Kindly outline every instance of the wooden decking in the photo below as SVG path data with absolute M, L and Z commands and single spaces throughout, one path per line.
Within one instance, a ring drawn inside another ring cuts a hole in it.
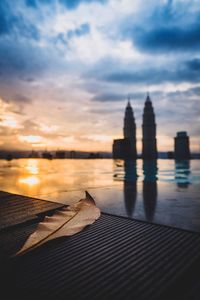
M 160 300 L 164 299 L 199 300 L 200 290 L 200 234 L 192 232 L 133 220 L 102 213 L 101 217 L 95 223 L 76 235 L 66 238 L 61 238 L 51 241 L 23 256 L 10 259 L 10 255 L 18 250 L 30 234 L 35 230 L 38 220 L 27 221 L 22 224 L 6 228 L 0 231 L 0 241 L 2 252 L 3 276 L 4 280 L 2 286 L 10 298 L 14 299 L 19 297 L 29 299 L 119 299 L 128 300 L 155 299 Z

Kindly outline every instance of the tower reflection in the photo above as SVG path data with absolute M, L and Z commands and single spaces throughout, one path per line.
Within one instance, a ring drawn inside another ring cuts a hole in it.
M 137 170 L 136 161 L 124 161 L 124 199 L 127 215 L 131 217 L 134 211 L 137 195 Z
M 143 173 L 144 177 L 143 184 L 143 200 L 144 210 L 146 218 L 147 221 L 152 222 L 154 217 L 156 207 L 157 199 L 157 161 L 155 160 L 144 161 L 146 160 L 143 161 Z
M 191 183 L 189 177 L 191 172 L 190 171 L 190 160 L 175 160 L 175 181 L 178 187 L 183 188 L 188 188 L 189 184 Z

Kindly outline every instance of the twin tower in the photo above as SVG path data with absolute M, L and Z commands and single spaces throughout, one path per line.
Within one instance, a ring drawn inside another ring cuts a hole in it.
M 133 111 L 129 100 L 125 111 L 124 124 L 123 133 L 124 131 L 124 139 L 118 139 L 114 140 L 113 147 L 113 158 L 128 159 L 137 159 L 138 155 L 137 156 L 136 139 L 136 126 Z M 143 115 L 142 134 L 142 158 L 146 160 L 150 160 L 157 159 L 157 148 L 156 133 L 156 129 L 155 116 L 151 100 L 148 94 L 145 103 Z

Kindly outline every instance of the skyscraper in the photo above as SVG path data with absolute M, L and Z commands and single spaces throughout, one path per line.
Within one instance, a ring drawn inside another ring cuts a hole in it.
M 142 142 L 142 158 L 147 160 L 156 159 L 157 159 L 157 146 L 156 133 L 156 129 L 155 116 L 151 100 L 148 93 L 145 103 L 143 115 L 142 134 L 143 135 Z
M 133 114 L 133 110 L 131 106 L 130 100 L 128 100 L 128 101 L 125 112 L 124 121 L 124 139 L 128 139 L 130 141 L 131 153 L 131 157 L 133 158 L 137 158 L 136 141 L 136 130 L 135 119 Z
M 136 159 L 137 157 L 136 142 L 136 126 L 133 111 L 130 103 L 129 99 L 125 110 L 124 125 L 123 129 L 124 135 L 124 139 L 120 139 L 114 140 L 113 147 L 113 158 L 130 159 Z
M 116 159 L 123 159 L 128 160 L 132 158 L 131 153 L 131 147 L 129 139 L 115 139 L 113 143 L 113 158 Z
M 132 108 L 130 102 L 130 100 L 129 99 L 125 110 L 124 125 L 123 129 L 124 135 L 124 139 L 126 139 L 130 141 L 130 148 L 131 158 L 137 159 L 136 140 L 136 127 L 135 120 Z
M 175 155 L 175 159 L 179 160 L 184 159 L 190 159 L 189 139 L 189 137 L 187 136 L 187 132 L 183 131 L 179 132 L 177 132 L 177 135 L 174 140 Z

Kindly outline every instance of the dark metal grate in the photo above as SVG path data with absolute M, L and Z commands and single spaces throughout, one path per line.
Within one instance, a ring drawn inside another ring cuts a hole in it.
M 68 238 L 63 237 L 50 242 L 35 250 L 6 264 L 7 281 L 15 292 L 16 298 L 18 295 L 36 299 L 124 299 L 191 299 L 195 299 L 199 285 L 200 271 L 200 234 L 191 232 L 147 223 L 109 215 L 103 214 L 100 219 L 80 233 Z M 24 230 L 30 233 L 34 225 L 29 225 Z M 15 241 L 19 241 L 22 233 L 18 230 Z

